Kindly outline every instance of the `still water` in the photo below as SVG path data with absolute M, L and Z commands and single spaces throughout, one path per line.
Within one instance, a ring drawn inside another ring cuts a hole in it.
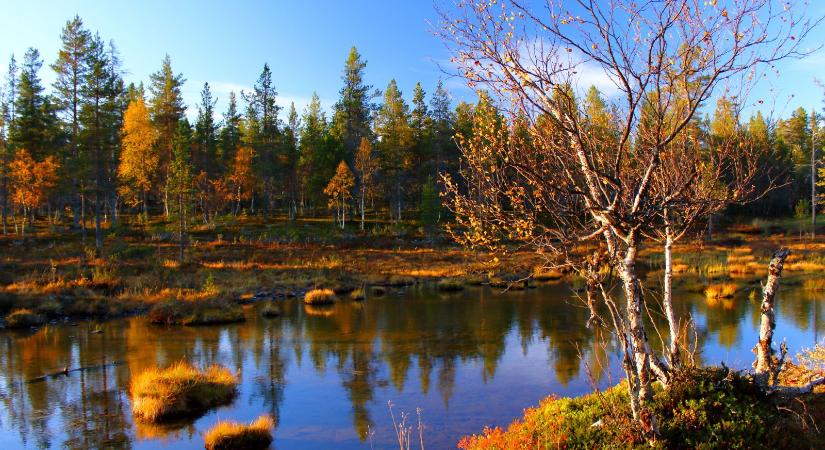
M 202 433 L 221 418 L 247 422 L 266 412 L 276 418 L 274 449 L 361 449 L 396 448 L 388 404 L 391 400 L 396 419 L 403 410 L 417 424 L 416 409 L 420 408 L 428 449 L 454 448 L 460 436 L 479 431 L 486 425 L 505 425 L 547 395 L 577 395 L 590 391 L 594 383 L 605 387 L 620 378 L 615 346 L 584 326 L 589 314 L 564 284 L 551 284 L 520 292 L 502 292 L 485 287 L 470 288 L 460 293 L 438 293 L 432 285 L 421 284 L 404 289 L 391 289 L 386 297 L 371 297 L 361 303 L 344 302 L 327 309 L 305 307 L 297 299 L 282 302 L 282 317 L 265 319 L 258 316 L 255 305 L 247 307 L 247 323 L 212 327 L 156 327 L 139 317 L 105 322 L 53 325 L 31 332 L 0 331 L 0 448 L 173 448 L 177 450 L 203 447 Z M 183 359 L 203 365 L 221 363 L 241 372 L 240 394 L 232 404 L 215 410 L 198 419 L 164 429 L 133 423 L 128 392 L 130 376 L 152 365 L 163 365 Z M 749 367 L 757 334 L 759 307 L 744 294 L 734 299 L 708 303 L 700 294 L 677 294 L 677 314 L 695 319 L 703 363 L 725 362 L 735 368 Z M 796 286 L 784 286 L 780 294 L 776 338 L 786 338 L 792 353 L 815 344 L 825 331 L 825 302 Z M 44 379 L 38 377 L 67 368 L 80 370 Z

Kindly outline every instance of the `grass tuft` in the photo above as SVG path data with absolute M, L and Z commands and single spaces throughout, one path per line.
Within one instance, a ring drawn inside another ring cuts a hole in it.
M 133 378 L 130 389 L 132 400 L 132 409 L 136 419 L 148 422 L 160 422 L 177 418 L 198 416 L 211 408 L 231 402 L 237 394 L 238 377 L 225 367 L 214 364 L 203 371 L 185 362 L 180 362 L 166 368 L 149 368 Z
M 718 284 L 714 284 L 707 287 L 704 292 L 705 292 L 706 298 L 711 299 L 732 298 L 736 293 L 738 289 L 737 285 L 733 283 L 722 283 Z
M 359 288 L 354 290 L 350 293 L 349 298 L 354 301 L 361 301 L 365 299 L 365 292 L 363 288 Z
M 7 328 L 25 328 L 42 325 L 45 321 L 44 317 L 27 308 L 21 308 L 13 311 L 5 317 L 5 323 Z
M 310 305 L 328 305 L 333 303 L 336 299 L 335 292 L 331 289 L 314 289 L 307 292 L 304 297 L 304 303 Z
M 205 446 L 206 450 L 233 450 L 246 449 L 251 450 L 268 448 L 273 439 L 271 432 L 274 426 L 274 421 L 269 415 L 264 415 L 247 425 L 230 421 L 221 421 L 207 431 L 204 436 Z
M 205 300 L 167 300 L 154 305 L 150 310 L 148 316 L 150 323 L 169 325 L 185 325 L 190 326 L 223 324 L 241 322 L 246 320 L 241 306 L 229 301 Z

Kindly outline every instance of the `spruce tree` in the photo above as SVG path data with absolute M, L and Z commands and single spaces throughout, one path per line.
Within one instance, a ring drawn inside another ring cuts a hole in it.
M 170 207 L 178 236 L 179 248 L 179 260 L 183 260 L 188 238 L 187 234 L 189 218 L 191 214 L 193 194 L 192 190 L 193 178 L 192 172 L 191 149 L 193 136 L 192 129 L 188 121 L 184 118 L 178 122 L 178 126 L 173 141 L 173 152 L 170 164 L 169 176 L 167 180 L 169 193 L 173 200 L 171 207 Z
M 186 108 L 183 102 L 181 91 L 183 85 L 186 81 L 181 74 L 175 74 L 171 65 L 171 58 L 167 54 L 162 63 L 161 69 L 150 76 L 150 111 L 153 123 L 158 133 L 158 145 L 160 152 L 161 175 L 164 179 L 162 186 L 166 186 L 165 179 L 168 175 L 170 162 L 173 149 L 173 140 L 178 127 L 178 122 L 183 118 Z M 169 213 L 168 192 L 164 191 L 163 195 L 164 209 L 167 217 Z
M 196 172 L 205 171 L 210 179 L 215 177 L 219 172 L 217 148 L 218 138 L 218 125 L 215 121 L 214 114 L 214 109 L 217 99 L 213 98 L 209 83 L 205 83 L 201 92 L 201 102 L 198 106 L 198 114 L 193 137 L 193 150 L 192 161 Z
M 241 142 L 241 131 L 240 129 L 242 118 L 238 110 L 236 96 L 234 92 L 230 92 L 228 98 L 228 106 L 226 111 L 223 116 L 223 126 L 221 129 L 217 147 L 217 159 L 224 171 L 228 168 L 234 157 L 234 154 Z
M 254 149 L 258 157 L 256 163 L 258 172 L 263 183 L 263 197 L 270 212 L 274 209 L 276 185 L 283 175 L 283 167 L 279 162 L 279 141 L 280 135 L 278 115 L 281 108 L 277 105 L 277 91 L 272 80 L 272 74 L 268 64 L 265 64 L 262 71 L 251 92 L 242 94 L 248 104 L 246 122 L 247 141 Z
M 343 145 L 347 161 L 353 161 L 354 155 L 362 137 L 372 140 L 372 133 L 370 125 L 372 120 L 372 100 L 380 94 L 376 92 L 372 93 L 373 87 L 365 83 L 364 76 L 367 63 L 353 46 L 350 50 L 342 75 L 343 85 L 340 92 L 340 97 L 334 108 L 332 123 L 332 131 L 334 135 Z
M 15 149 L 24 148 L 37 160 L 41 160 L 52 152 L 60 134 L 54 106 L 44 91 L 39 74 L 43 63 L 38 50 L 29 47 L 24 57 L 23 63 L 20 69 L 18 82 L 16 88 L 17 93 L 14 103 L 13 119 L 10 124 L 10 133 L 9 140 Z
M 403 193 L 401 188 L 409 166 L 410 156 L 410 149 L 413 142 L 412 130 L 409 121 L 409 108 L 403 99 L 401 91 L 397 87 L 394 78 L 389 84 L 384 95 L 384 101 L 379 110 L 376 117 L 376 132 L 380 138 L 378 146 L 382 171 L 385 178 L 385 187 L 390 207 L 390 217 L 396 220 L 401 220 Z

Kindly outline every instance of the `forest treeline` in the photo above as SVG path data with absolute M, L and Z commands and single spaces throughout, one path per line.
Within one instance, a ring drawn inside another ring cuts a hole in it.
M 69 222 L 84 236 L 93 227 L 97 251 L 103 247 L 104 232 L 124 211 L 144 222 L 152 215 L 164 216 L 183 238 L 186 228 L 196 221 L 209 225 L 221 214 L 253 214 L 291 218 L 332 214 L 342 229 L 347 220 L 356 220 L 363 230 L 365 217 L 380 217 L 392 221 L 412 218 L 429 227 L 441 220 L 439 173 L 460 171 L 458 143 L 472 137 L 474 127 L 490 125 L 490 116 L 505 124 L 505 115 L 484 92 L 479 91 L 477 103 L 454 102 L 440 80 L 429 96 L 419 82 L 413 88 L 409 104 L 393 79 L 382 92 L 365 82 L 366 62 L 354 46 L 345 61 L 339 98 L 330 111 L 324 111 L 317 93 L 301 113 L 291 104 L 284 111 L 278 102 L 277 84 L 267 63 L 249 92 L 229 93 L 226 112 L 215 111 L 216 99 L 208 83 L 203 85 L 194 123 L 188 120 L 181 90 L 187 79 L 174 71 L 169 55 L 147 82 L 129 83 L 115 44 L 88 30 L 78 16 L 68 21 L 60 34 L 62 45 L 58 55 L 44 56 L 31 47 L 19 61 L 11 57 L 2 90 L 2 113 L 0 117 L 0 191 L 2 232 L 24 234 L 37 217 Z M 800 108 L 786 119 L 771 123 L 758 111 L 746 119 L 738 117 L 738 106 L 721 97 L 712 115 L 696 121 L 695 131 L 700 137 L 745 128 L 754 141 L 768 150 L 771 177 L 756 181 L 778 187 L 756 202 L 736 210 L 738 214 L 771 215 L 802 213 L 810 196 L 812 150 L 818 138 L 820 115 Z M 611 107 L 595 86 L 580 101 L 582 110 L 597 116 Z M 53 60 L 45 70 L 53 70 L 57 78 L 49 90 L 40 79 L 44 61 Z

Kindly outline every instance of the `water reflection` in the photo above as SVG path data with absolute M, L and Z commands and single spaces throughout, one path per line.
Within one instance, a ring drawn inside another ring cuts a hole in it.
M 418 285 L 361 303 L 346 302 L 323 308 L 305 306 L 295 300 L 283 303 L 281 318 L 262 319 L 249 307 L 247 323 L 222 327 L 168 328 L 150 326 L 143 318 L 45 327 L 33 333 L 3 332 L 0 336 L 0 437 L 6 448 L 202 448 L 202 432 L 221 418 L 248 421 L 265 412 L 276 418 L 275 448 L 366 448 L 371 429 L 376 446 L 392 445 L 391 425 L 386 403 L 390 400 L 409 413 L 422 406 L 429 448 L 451 448 L 459 437 L 489 424 L 504 425 L 548 394 L 577 395 L 590 390 L 593 382 L 604 386 L 619 378 L 615 343 L 585 326 L 589 314 L 564 285 L 545 285 L 533 290 L 503 293 L 480 287 L 459 293 L 441 294 L 428 285 Z M 128 395 L 130 375 L 151 366 L 168 364 L 183 358 L 204 365 L 219 362 L 241 372 L 240 396 L 233 404 L 211 412 L 196 420 L 162 427 L 133 423 Z M 745 296 L 709 302 L 700 294 L 680 293 L 676 306 L 678 316 L 694 318 L 704 361 L 746 367 L 753 358 L 750 350 L 755 340 L 760 306 Z M 823 333 L 823 302 L 816 296 L 793 287 L 786 287 L 779 302 L 777 337 L 787 337 L 791 350 L 812 345 Z M 662 331 L 665 319 L 655 313 L 650 316 Z

